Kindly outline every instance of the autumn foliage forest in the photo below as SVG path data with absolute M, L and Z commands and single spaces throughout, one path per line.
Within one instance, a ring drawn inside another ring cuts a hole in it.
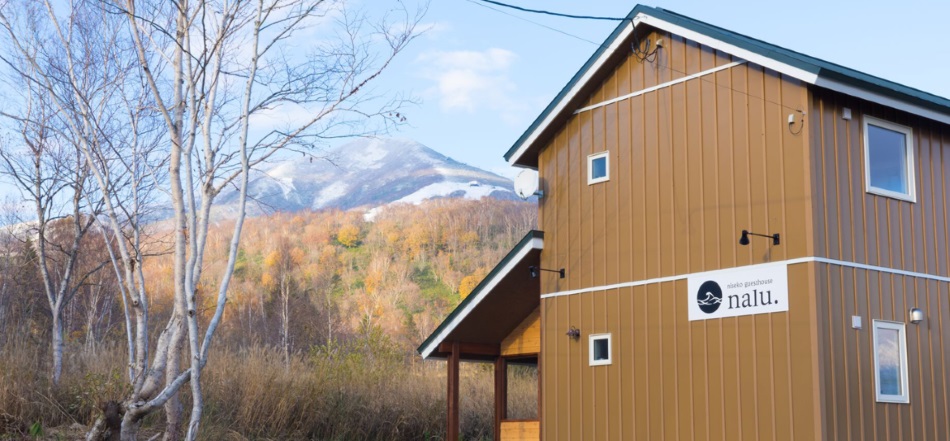
M 361 210 L 282 213 L 247 219 L 223 321 L 208 366 L 204 439 L 440 439 L 444 434 L 444 364 L 422 361 L 414 349 L 527 231 L 536 226 L 536 207 L 530 203 L 484 199 L 479 201 L 440 199 L 417 205 L 393 205 L 380 210 L 369 221 Z M 87 234 L 83 240 L 79 274 L 90 273 L 64 312 L 66 339 L 62 384 L 54 387 L 48 380 L 50 312 L 37 272 L 28 228 L 8 228 L 0 237 L 0 438 L 69 433 L 63 427 L 87 426 L 100 414 L 103 403 L 121 398 L 128 387 L 128 372 L 116 367 L 129 364 L 123 306 L 102 234 Z M 149 332 L 157 336 L 171 312 L 173 295 L 171 246 L 161 221 L 150 228 L 150 257 L 141 265 L 151 284 Z M 492 425 L 491 365 L 466 365 L 463 374 L 462 419 L 463 439 L 489 439 Z M 212 280 L 224 269 L 232 225 L 223 222 L 211 228 L 203 279 Z M 526 412 L 536 404 L 536 386 L 531 377 L 512 382 L 511 413 Z M 213 302 L 198 308 L 205 323 L 214 311 Z M 150 424 L 161 426 L 159 415 Z

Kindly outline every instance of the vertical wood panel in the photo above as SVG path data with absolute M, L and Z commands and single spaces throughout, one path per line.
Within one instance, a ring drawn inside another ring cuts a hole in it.
M 803 84 L 749 63 L 570 117 L 541 153 L 538 166 L 545 185 L 545 200 L 540 203 L 540 221 L 547 233 L 541 266 L 567 268 L 567 277 L 556 290 L 574 289 L 807 256 L 810 250 L 812 179 L 806 136 L 788 132 L 787 113 L 806 107 L 808 96 Z M 689 323 L 686 316 L 686 281 L 543 299 L 544 311 L 542 347 L 557 353 L 542 355 L 542 383 L 556 391 L 543 395 L 545 420 L 542 428 L 546 439 L 756 440 L 761 439 L 811 439 L 816 432 L 816 360 L 809 337 L 816 321 L 807 295 L 790 298 L 790 312 Z M 589 95 L 588 104 L 734 61 L 731 57 L 676 36 L 652 34 L 669 40 L 655 63 L 628 58 Z M 586 358 L 589 333 L 612 332 L 615 359 L 611 366 L 590 367 Z M 611 179 L 603 184 L 586 185 L 587 154 L 610 150 Z M 762 238 L 743 248 L 736 243 L 741 229 L 783 235 L 783 244 L 775 247 Z M 792 292 L 811 292 L 806 264 L 789 268 Z M 572 341 L 563 335 L 571 324 L 582 329 L 581 341 Z M 806 278 L 792 282 L 793 273 Z
M 825 344 L 823 365 L 827 374 L 826 399 L 827 439 L 904 440 L 931 441 L 950 439 L 950 424 L 947 419 L 946 350 L 944 346 L 947 334 L 946 324 L 950 317 L 950 308 L 946 307 L 950 283 L 926 280 L 865 270 L 855 270 L 827 264 L 816 264 L 821 282 L 817 286 L 816 297 L 829 307 L 823 324 Z M 875 400 L 872 320 L 886 320 L 906 323 L 909 404 L 879 403 Z M 927 318 L 919 326 L 908 323 L 907 311 L 914 306 L 925 309 Z M 851 329 L 851 315 L 861 315 L 864 326 L 859 330 Z

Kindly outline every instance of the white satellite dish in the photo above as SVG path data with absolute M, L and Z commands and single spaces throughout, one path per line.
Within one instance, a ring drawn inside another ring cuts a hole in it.
M 537 171 L 529 169 L 527 169 L 520 172 L 515 179 L 514 184 L 514 188 L 517 195 L 523 199 L 527 199 L 532 196 L 536 195 L 540 196 L 540 192 L 538 192 L 539 182 L 539 176 Z

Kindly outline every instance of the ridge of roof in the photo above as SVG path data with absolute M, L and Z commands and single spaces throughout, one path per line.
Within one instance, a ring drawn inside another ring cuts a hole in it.
M 871 92 L 877 93 L 896 100 L 925 108 L 950 117 L 950 99 L 859 71 L 779 46 L 695 19 L 666 9 L 641 5 L 636 5 L 548 105 L 521 136 L 515 142 L 504 155 L 505 161 L 512 162 L 512 158 L 525 143 L 542 125 L 569 93 L 592 68 L 635 17 L 641 14 L 659 19 L 773 60 L 780 62 L 815 75 L 819 78 L 838 82 Z M 515 158 L 514 166 L 520 158 Z

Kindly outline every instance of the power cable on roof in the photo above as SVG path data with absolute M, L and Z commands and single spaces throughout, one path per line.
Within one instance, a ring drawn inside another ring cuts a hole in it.
M 526 12 L 542 14 L 566 18 L 598 20 L 617 21 L 629 20 L 626 18 L 609 17 L 599 16 L 589 16 L 566 14 L 542 10 L 530 9 L 514 5 L 508 4 L 493 0 L 480 0 L 483 2 Z
M 598 43 L 578 36 L 504 11 L 487 5 L 481 2 L 494 4 L 522 11 L 570 18 L 593 19 L 621 21 L 628 19 L 624 18 L 578 16 L 539 10 L 533 10 L 503 3 L 493 0 L 465 0 L 471 3 L 494 11 L 559 33 L 591 44 L 598 47 L 605 47 L 605 44 Z M 631 49 L 634 54 L 641 62 L 646 61 L 657 67 L 673 72 L 688 75 L 684 71 L 656 62 L 657 47 L 650 51 L 649 41 L 646 50 L 639 49 L 639 41 L 635 38 L 635 42 L 631 45 Z M 702 82 L 724 89 L 739 93 L 750 98 L 754 98 L 792 110 L 801 111 L 800 109 L 778 102 L 772 101 L 732 87 L 704 78 L 697 78 Z
M 478 6 L 483 7 L 502 14 L 536 25 L 578 40 L 586 42 L 599 47 L 603 45 L 584 38 L 541 23 L 536 22 L 504 11 L 484 4 L 474 0 L 465 0 Z

